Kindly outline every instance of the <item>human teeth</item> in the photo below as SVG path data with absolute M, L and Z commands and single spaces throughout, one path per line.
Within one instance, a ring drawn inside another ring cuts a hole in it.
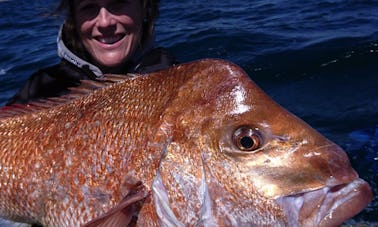
M 115 35 L 117 36 L 101 37 L 97 38 L 98 41 L 103 43 L 106 44 L 111 44 L 115 43 L 120 40 L 121 40 L 123 36 L 121 35 Z

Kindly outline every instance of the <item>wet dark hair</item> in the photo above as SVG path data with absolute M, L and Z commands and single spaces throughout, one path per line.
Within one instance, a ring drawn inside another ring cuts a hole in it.
M 56 10 L 56 13 L 65 13 L 65 22 L 63 26 L 62 37 L 65 42 L 66 46 L 74 53 L 80 57 L 86 60 L 91 59 L 88 53 L 85 49 L 80 39 L 75 26 L 74 4 L 74 0 L 60 0 L 59 4 Z M 141 42 L 141 49 L 145 48 L 148 44 L 154 32 L 154 28 L 155 22 L 159 14 L 159 0 L 140 0 L 144 9 L 146 10 L 146 15 L 143 21 L 143 28 Z

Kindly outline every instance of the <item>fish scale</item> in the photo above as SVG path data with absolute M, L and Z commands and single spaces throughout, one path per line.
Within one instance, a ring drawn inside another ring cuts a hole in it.
M 124 226 L 128 224 L 142 226 L 171 226 L 202 225 L 215 226 L 272 225 L 336 225 L 360 211 L 371 199 L 371 192 L 368 184 L 360 179 L 351 167 L 346 155 L 341 149 L 274 102 L 236 65 L 222 60 L 207 59 L 176 66 L 166 70 L 146 75 L 109 75 L 97 82 L 84 81 L 81 87 L 72 89 L 71 94 L 63 97 L 11 107 L 4 107 L 0 115 L 0 216 L 16 221 L 41 224 L 45 226 Z M 337 201 L 342 193 L 352 193 L 351 200 L 333 208 L 330 204 L 315 206 L 311 203 L 312 194 Z M 234 141 L 240 139 L 252 139 L 257 147 L 250 151 Z M 303 205 L 299 207 L 289 205 L 293 200 L 291 196 L 303 198 Z M 256 136 L 250 138 L 248 134 L 236 134 L 240 127 Z M 341 187 L 340 195 L 328 193 Z

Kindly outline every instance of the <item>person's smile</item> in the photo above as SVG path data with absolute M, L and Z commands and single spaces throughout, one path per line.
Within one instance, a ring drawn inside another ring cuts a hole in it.
M 98 35 L 100 36 L 96 36 L 93 38 L 99 42 L 99 43 L 107 45 L 112 45 L 117 43 L 122 40 L 122 39 L 126 37 L 126 34 L 124 33 L 122 34 L 117 34 L 105 36 Z

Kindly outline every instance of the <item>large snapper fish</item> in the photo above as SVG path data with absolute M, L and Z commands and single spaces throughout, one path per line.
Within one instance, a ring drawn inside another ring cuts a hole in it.
M 110 75 L 98 82 L 85 82 L 65 97 L 3 108 L 0 121 L 0 216 L 17 222 L 36 223 L 45 226 L 236 226 L 336 226 L 361 211 L 373 197 L 368 184 L 357 176 L 343 150 L 274 102 L 236 65 L 220 60 L 202 60 L 176 66 L 166 70 L 142 76 L 138 75 L 120 76 Z

